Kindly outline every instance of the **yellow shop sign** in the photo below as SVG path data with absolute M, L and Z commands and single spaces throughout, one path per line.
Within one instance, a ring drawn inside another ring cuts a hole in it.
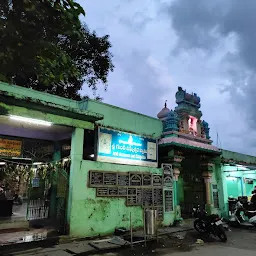
M 22 141 L 18 140 L 5 139 L 1 138 L 0 139 L 0 156 L 17 157 L 19 157 L 21 155 L 22 145 Z

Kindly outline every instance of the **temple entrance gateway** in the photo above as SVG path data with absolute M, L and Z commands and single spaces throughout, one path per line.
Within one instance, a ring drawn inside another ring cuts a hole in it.
M 177 105 L 174 110 L 168 109 L 166 102 L 163 109 L 159 112 L 157 116 L 163 123 L 163 131 L 161 139 L 159 141 L 159 157 L 160 161 L 172 164 L 174 168 L 176 183 L 176 208 L 181 210 L 181 216 L 185 218 L 191 217 L 192 208 L 198 205 L 206 206 L 207 209 L 211 211 L 212 200 L 211 197 L 211 179 L 214 168 L 214 162 L 217 157 L 221 155 L 221 150 L 213 145 L 209 132 L 210 128 L 207 122 L 201 119 L 202 116 L 200 98 L 196 93 L 188 93 L 179 86 L 175 96 Z M 175 215 L 180 217 L 180 212 Z
M 191 216 L 192 209 L 198 205 L 202 205 L 202 206 L 206 204 L 206 196 L 205 185 L 201 168 L 200 163 L 200 156 L 194 152 L 189 153 L 191 154 L 186 155 L 181 164 L 181 168 L 182 170 L 180 174 L 179 181 L 179 187 L 184 191 L 181 191 L 179 198 L 181 209 L 181 213 L 183 218 L 187 218 Z

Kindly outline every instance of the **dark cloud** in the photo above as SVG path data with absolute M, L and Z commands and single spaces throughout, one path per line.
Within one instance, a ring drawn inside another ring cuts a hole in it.
M 216 9 L 217 7 L 211 4 L 212 1 L 199 0 L 195 1 L 187 0 L 182 0 L 180 1 L 176 1 L 170 6 L 165 10 L 170 14 L 172 21 L 172 26 L 176 31 L 176 32 L 179 37 L 178 48 L 201 48 L 209 50 L 216 45 L 218 38 L 215 33 L 215 31 L 218 25 L 218 21 L 221 15 Z
M 225 90 L 230 92 L 232 102 L 239 108 L 244 108 L 244 114 L 248 116 L 250 125 L 256 129 L 256 103 L 255 99 L 256 91 L 256 34 L 255 30 L 256 18 L 256 0 L 250 0 L 245 1 L 237 0 L 193 0 L 176 0 L 165 9 L 171 18 L 172 26 L 179 39 L 176 47 L 179 51 L 195 49 L 201 49 L 205 51 L 218 51 L 219 47 L 224 45 L 224 41 L 233 35 L 235 46 L 233 53 L 227 44 L 227 55 L 223 61 L 223 66 L 229 79 L 229 85 Z M 232 42 L 229 43 L 231 48 Z

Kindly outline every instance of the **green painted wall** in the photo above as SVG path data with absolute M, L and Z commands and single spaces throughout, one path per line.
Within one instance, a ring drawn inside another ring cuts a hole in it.
M 221 165 L 221 177 L 220 186 L 222 193 L 222 194 L 220 198 L 221 208 L 221 212 L 224 217 L 227 217 L 228 213 L 228 197 L 231 196 L 235 197 L 242 196 L 250 196 L 252 191 L 252 189 L 256 184 L 256 170 L 249 170 L 247 167 L 237 166 Z M 254 184 L 250 185 L 249 185 L 244 182 L 244 178 L 254 179 Z M 246 158 L 245 154 L 243 156 Z
M 244 162 L 248 164 L 256 164 L 256 157 L 254 156 L 247 155 L 236 152 L 234 152 L 226 150 L 222 150 L 222 157 L 225 159 L 232 159 L 236 162 Z
M 112 233 L 116 227 L 122 227 L 129 228 L 129 221 L 130 211 L 132 215 L 133 228 L 143 227 L 143 212 L 142 208 L 138 206 L 132 207 L 125 206 L 125 199 L 119 198 L 104 198 L 96 197 L 96 189 L 87 187 L 89 170 L 99 170 L 110 171 L 127 172 L 131 171 L 136 172 L 142 172 L 161 173 L 161 169 L 155 168 L 136 166 L 111 164 L 107 163 L 88 161 L 84 161 L 80 158 L 80 163 L 73 163 L 71 175 L 71 196 L 69 217 L 70 231 L 70 235 L 76 237 L 85 237 L 101 235 Z M 88 100 L 88 111 L 92 111 L 104 115 L 104 119 L 98 122 L 107 127 L 128 132 L 135 133 L 141 135 L 146 135 L 155 138 L 160 137 L 162 130 L 162 122 L 157 119 L 143 115 L 113 106 L 91 100 Z M 163 224 L 168 225 L 174 221 L 175 213 L 165 213 Z M 82 139 L 81 134 L 78 140 L 74 134 L 74 139 L 78 145 Z M 75 147 L 72 141 L 72 148 Z M 76 152 L 76 156 L 80 154 Z
M 134 228 L 143 227 L 143 209 L 139 206 L 127 207 L 125 204 L 125 199 L 119 198 L 106 198 L 96 197 L 96 189 L 87 187 L 88 175 L 89 170 L 99 170 L 119 172 L 127 172 L 131 171 L 136 172 L 149 172 L 157 174 L 162 172 L 157 168 L 142 167 L 138 166 L 120 165 L 88 161 L 82 161 L 79 169 L 72 173 L 72 181 L 73 185 L 72 194 L 72 205 L 70 215 L 70 235 L 76 237 L 85 237 L 101 235 L 105 235 L 113 232 L 116 227 L 122 227 L 129 228 L 130 212 L 132 213 L 132 222 Z M 174 213 L 165 214 L 164 222 L 163 223 L 167 225 L 174 221 Z
M 95 101 L 89 99 L 88 104 L 88 112 L 92 111 L 104 115 L 104 120 L 97 122 L 105 126 L 115 128 L 119 130 L 123 130 L 128 132 L 137 133 L 137 134 L 151 136 L 155 138 L 160 137 L 162 130 L 162 122 L 155 118 L 144 115 L 114 106 Z

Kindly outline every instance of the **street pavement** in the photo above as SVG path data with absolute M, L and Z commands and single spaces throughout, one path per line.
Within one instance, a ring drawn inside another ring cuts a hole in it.
M 204 255 L 210 256 L 214 256 L 218 255 L 222 256 L 226 255 L 239 256 L 251 256 L 255 255 L 255 251 L 251 250 L 239 249 L 231 247 L 216 245 L 211 245 L 209 246 L 199 247 L 189 252 L 178 252 L 166 254 L 164 255 L 181 256 L 195 256 L 193 255 L 200 256 L 206 256 Z
M 131 249 L 115 254 L 117 256 L 131 256 L 129 255 L 138 256 L 147 256 L 163 255 L 178 256 L 192 256 L 196 255 L 198 256 L 202 255 L 213 256 L 219 255 L 246 256 L 251 256 L 256 255 L 256 230 L 248 230 L 232 229 L 231 231 L 227 231 L 228 241 L 225 243 L 222 242 L 217 238 L 201 236 L 197 232 L 193 231 L 185 232 L 174 235 L 162 238 L 157 246 L 152 245 L 148 249 L 142 248 L 134 248 L 132 251 Z M 198 239 L 202 240 L 200 244 L 195 244 Z M 104 256 L 112 256 L 106 254 Z
M 172 251 L 168 252 L 168 249 L 161 252 L 159 252 L 163 255 L 180 256 L 192 256 L 196 255 L 199 256 L 203 255 L 212 256 L 220 255 L 220 256 L 224 255 L 241 256 L 241 255 L 246 256 L 251 256 L 256 255 L 256 230 L 248 230 L 232 229 L 232 231 L 227 233 L 228 237 L 228 241 L 225 243 L 220 242 L 217 238 L 215 239 L 203 239 L 206 241 L 202 244 L 189 246 L 187 251 L 177 249 L 176 251 Z M 200 238 L 194 231 L 189 233 L 196 238 Z
M 256 255 L 256 230 L 249 230 L 233 229 L 229 232 L 227 231 L 228 240 L 226 243 L 220 242 L 218 238 L 203 236 L 194 231 L 185 231 L 168 235 L 162 236 L 157 243 L 147 243 L 147 246 L 142 245 L 120 250 L 113 250 L 112 252 L 104 253 L 98 253 L 97 251 L 89 250 L 88 246 L 88 242 L 72 243 L 64 245 L 60 245 L 54 248 L 44 248 L 23 252 L 8 254 L 9 255 L 26 256 L 30 255 L 45 256 L 55 256 L 62 255 L 60 256 L 83 255 L 92 255 L 96 256 L 100 255 L 105 256 L 156 256 L 164 255 L 177 256 L 191 256 L 198 255 L 217 256 L 215 255 L 249 256 Z M 199 238 L 201 243 L 197 244 L 196 242 Z

